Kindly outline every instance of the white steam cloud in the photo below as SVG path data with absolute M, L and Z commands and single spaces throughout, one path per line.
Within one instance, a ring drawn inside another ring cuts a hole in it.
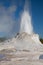
M 0 32 L 5 32 L 5 33 L 10 35 L 13 28 L 13 26 L 15 23 L 13 19 L 12 15 L 16 10 L 16 6 L 13 5 L 11 6 L 7 8 L 6 8 L 3 6 L 0 7 Z

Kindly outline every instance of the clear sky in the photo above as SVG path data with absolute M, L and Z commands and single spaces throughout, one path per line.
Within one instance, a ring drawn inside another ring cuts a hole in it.
M 32 13 L 33 25 L 35 33 L 37 33 L 41 36 L 39 37 L 43 37 L 43 0 L 31 0 L 31 3 Z
M 19 31 L 20 25 L 20 17 L 22 13 L 24 6 L 25 0 L 0 0 L 0 37 L 7 36 L 12 36 L 10 35 L 14 36 L 12 35 Z M 40 37 L 43 37 L 43 0 L 31 0 L 31 8 L 32 16 L 32 20 L 34 32 L 40 35 Z

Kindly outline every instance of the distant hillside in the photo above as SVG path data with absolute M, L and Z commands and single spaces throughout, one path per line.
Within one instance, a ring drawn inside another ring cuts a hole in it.
M 43 39 L 41 37 L 40 40 L 43 45 Z
M 4 37 L 1 38 L 0 36 L 0 42 L 3 42 L 7 39 Z

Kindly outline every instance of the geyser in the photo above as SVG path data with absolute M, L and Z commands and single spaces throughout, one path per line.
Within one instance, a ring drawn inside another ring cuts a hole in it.
M 9 40 L 4 41 L 6 42 L 0 43 L 0 50 L 5 49 L 14 49 L 18 51 L 19 50 L 24 51 L 22 50 L 35 51 L 43 51 L 43 46 L 40 41 L 39 38 L 39 37 L 37 34 L 33 34 L 33 29 L 31 21 L 31 17 L 29 11 L 28 12 L 27 0 L 26 1 L 26 2 L 23 13 L 21 16 L 21 22 L 20 27 L 20 31 L 19 35 L 18 33 L 16 37 Z
M 31 21 L 31 18 L 28 7 L 29 6 L 27 1 L 25 1 L 24 11 L 23 12 L 21 16 L 21 20 L 20 27 L 20 33 L 25 32 L 29 34 L 32 34 L 33 33 L 33 29 Z

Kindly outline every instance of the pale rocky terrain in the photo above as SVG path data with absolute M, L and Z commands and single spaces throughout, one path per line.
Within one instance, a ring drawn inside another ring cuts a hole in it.
M 0 57 L 1 55 L 0 60 L 0 65 L 34 65 L 38 64 L 36 65 L 40 64 L 38 65 L 43 65 L 43 59 L 41 58 L 41 54 L 43 57 L 43 52 L 35 52 L 23 51 L 16 51 L 8 50 L 4 50 L 0 52 Z
M 6 42 L 0 43 L 0 65 L 43 65 L 43 46 L 39 40 L 39 36 L 36 34 L 28 35 L 30 34 L 25 33 L 21 33 L 19 34 L 14 38 L 4 41 Z

